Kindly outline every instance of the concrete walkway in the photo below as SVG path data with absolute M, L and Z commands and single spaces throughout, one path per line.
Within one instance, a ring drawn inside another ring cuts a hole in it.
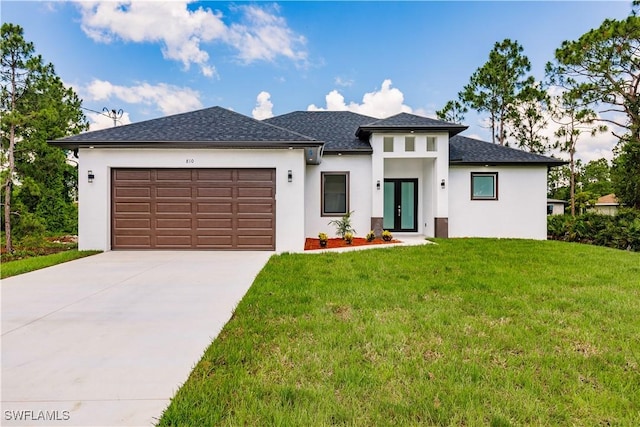
M 229 319 L 234 309 L 272 253 L 267 252 L 159 251 L 113 251 L 3 280 L 1 287 L 2 327 L 1 348 L 2 399 L 1 425 L 70 426 L 149 426 L 155 423 L 210 343 Z

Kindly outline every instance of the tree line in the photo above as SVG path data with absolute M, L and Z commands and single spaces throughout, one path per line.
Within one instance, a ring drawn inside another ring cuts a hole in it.
M 472 109 L 488 119 L 493 142 L 502 145 L 511 145 L 534 153 L 547 154 L 554 148 L 568 154 L 569 160 L 568 175 L 569 195 L 572 216 L 576 211 L 576 186 L 580 166 L 575 157 L 579 143 L 585 136 L 610 131 L 618 139 L 610 172 L 610 186 L 620 202 L 640 210 L 640 101 L 638 89 L 640 84 L 640 18 L 635 14 L 640 2 L 635 0 L 630 16 L 622 20 L 606 19 L 599 28 L 590 30 L 575 41 L 564 41 L 555 52 L 554 59 L 546 64 L 544 80 L 538 81 L 530 74 L 531 64 L 519 42 L 508 39 L 495 43 L 486 63 L 477 69 L 455 99 L 448 102 L 436 113 L 440 119 L 462 124 L 467 113 Z M 548 129 L 553 125 L 555 131 L 550 139 Z

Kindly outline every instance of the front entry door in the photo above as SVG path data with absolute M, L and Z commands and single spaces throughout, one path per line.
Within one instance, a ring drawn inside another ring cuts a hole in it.
M 384 208 L 383 229 L 398 232 L 413 232 L 417 231 L 418 195 L 418 179 L 384 179 Z

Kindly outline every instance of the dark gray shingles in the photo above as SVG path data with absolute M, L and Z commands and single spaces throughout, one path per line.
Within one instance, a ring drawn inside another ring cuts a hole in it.
M 502 146 L 488 142 L 457 135 L 450 139 L 449 149 L 450 164 L 545 164 L 549 166 L 558 166 L 566 163 L 565 161 L 512 148 Z
M 273 142 L 299 142 L 314 141 L 313 138 L 254 119 L 220 107 L 214 107 L 135 123 L 81 134 L 55 141 L 60 144 L 87 143 L 105 143 L 116 142 L 125 144 L 129 142 L 142 142 L 146 143 L 163 142 L 179 143 L 218 142 L 260 143 Z
M 400 113 L 385 119 L 376 120 L 360 127 L 359 133 L 366 134 L 377 131 L 391 131 L 395 130 L 400 131 L 415 130 L 447 131 L 451 137 L 468 128 L 466 126 L 407 113 Z
M 334 152 L 356 152 L 371 153 L 372 149 L 367 140 L 361 140 L 356 137 L 356 132 L 361 125 L 375 120 L 375 118 L 347 111 L 298 111 L 263 120 L 265 122 L 303 134 L 325 142 L 324 151 L 328 153 Z

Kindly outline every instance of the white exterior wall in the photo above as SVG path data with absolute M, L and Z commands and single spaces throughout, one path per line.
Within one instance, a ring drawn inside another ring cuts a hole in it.
M 94 249 L 107 251 L 111 249 L 111 168 L 276 168 L 276 251 L 301 251 L 304 247 L 304 212 L 305 168 L 304 149 L 273 149 L 267 150 L 237 149 L 86 149 L 79 149 L 79 249 L 84 250 Z M 90 169 L 95 176 L 94 181 L 88 184 L 87 176 Z M 287 178 L 288 170 L 292 171 L 293 179 L 290 184 Z
M 490 167 L 476 166 L 451 166 L 449 176 L 450 197 L 449 202 L 449 237 L 482 237 L 546 239 L 547 231 L 546 198 L 547 166 L 526 166 L 516 166 Z M 471 172 L 498 172 L 498 200 L 471 200 Z
M 375 181 L 371 181 L 372 170 L 371 156 L 367 154 L 361 155 L 353 155 L 324 155 L 320 165 L 306 165 L 307 174 L 306 181 L 304 203 L 306 207 L 305 217 L 305 237 L 316 237 L 321 232 L 325 232 L 330 236 L 336 236 L 334 226 L 328 225 L 329 221 L 342 218 L 339 216 L 321 216 L 321 172 L 349 172 L 349 210 L 353 211 L 352 218 L 352 224 L 358 236 L 364 236 L 369 232 L 371 224 L 371 187 L 375 188 Z

